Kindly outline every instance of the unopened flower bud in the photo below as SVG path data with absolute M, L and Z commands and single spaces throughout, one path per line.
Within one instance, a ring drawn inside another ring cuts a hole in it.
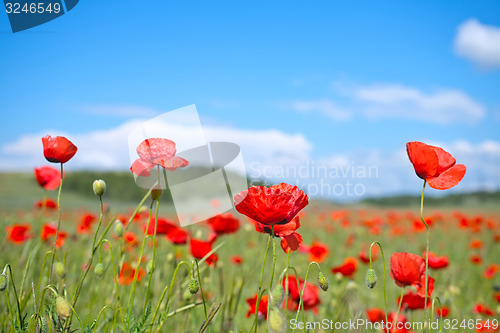
M 366 272 L 365 282 L 368 288 L 372 289 L 376 286 L 377 280 L 376 272 L 372 269 L 371 268 Z
M 7 288 L 8 284 L 8 278 L 6 274 L 5 273 L 1 273 L 3 274 L 0 274 L 0 291 L 4 291 Z
M 275 333 L 281 333 L 286 331 L 285 322 L 284 318 L 282 314 L 279 309 L 275 307 L 271 307 L 268 316 L 268 327 L 270 332 Z
M 124 227 L 121 221 L 120 220 L 116 220 L 114 226 L 114 230 L 116 234 L 118 237 L 122 237 L 124 232 Z
M 320 271 L 318 275 L 317 281 L 318 285 L 323 291 L 327 291 L 329 287 L 329 282 L 327 277 L 324 273 Z
M 103 180 L 99 179 L 100 180 L 95 180 L 93 183 L 93 191 L 95 195 L 100 197 L 103 196 L 106 190 L 106 184 Z
M 151 274 L 153 272 L 154 268 L 154 264 L 152 260 L 150 260 L 147 264 L 146 269 L 148 274 Z
M 183 300 L 188 301 L 192 299 L 193 295 L 193 293 L 192 295 L 189 289 L 185 289 L 187 290 L 184 290 L 183 295 Z
M 66 318 L 70 317 L 71 313 L 71 307 L 67 300 L 61 296 L 57 296 L 55 302 L 55 310 L 58 315 Z
M 94 271 L 94 272 L 100 279 L 104 274 L 105 268 L 103 263 L 99 263 L 95 266 Z
M 162 195 L 162 189 L 161 189 L 157 187 L 156 186 L 153 190 L 152 188 L 151 196 L 153 200 L 153 201 L 158 200 L 159 200 Z
M 193 294 L 193 295 L 197 293 L 199 289 L 199 285 L 197 280 L 193 278 L 189 281 L 188 286 L 188 288 L 191 294 Z
M 60 262 L 56 262 L 55 267 L 56 274 L 62 279 L 64 279 L 66 275 L 66 271 L 64 265 Z
M 272 306 L 275 307 L 279 307 L 283 301 L 284 299 L 284 289 L 281 284 L 277 284 L 274 288 L 271 295 Z

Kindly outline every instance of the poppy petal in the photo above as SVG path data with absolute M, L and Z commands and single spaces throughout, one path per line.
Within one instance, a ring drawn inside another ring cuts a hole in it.
M 431 146 L 432 148 L 435 152 L 438 158 L 438 162 L 439 164 L 438 169 L 438 173 L 440 173 L 452 167 L 456 163 L 456 159 L 449 153 L 447 152 L 443 149 L 439 147 Z
M 453 187 L 457 185 L 463 178 L 466 172 L 466 167 L 462 164 L 458 164 L 441 173 L 438 177 L 429 178 L 427 181 L 430 186 L 435 189 L 440 190 L 445 190 Z
M 132 165 L 130 169 L 133 173 L 139 176 L 145 177 L 149 177 L 150 176 L 150 172 L 155 166 L 155 164 L 153 164 L 147 161 L 143 160 L 139 158 L 139 159 L 135 160 Z
M 294 232 L 286 236 L 281 237 L 281 246 L 284 252 L 286 253 L 295 251 L 299 248 L 302 243 L 303 240 L 301 235 L 296 232 Z
M 175 155 L 176 151 L 176 147 L 175 142 L 167 139 L 161 138 L 150 138 L 143 141 L 139 144 L 137 148 L 137 152 L 141 159 L 148 160 L 164 157 L 165 158 L 169 158 Z
M 183 158 L 182 158 L 178 156 L 172 156 L 174 157 L 166 158 L 159 158 L 151 160 L 154 164 L 158 164 L 170 171 L 174 171 L 176 169 L 180 167 L 185 167 L 189 165 L 189 162 Z
M 430 177 L 434 177 L 438 173 L 439 163 L 438 156 L 435 150 L 430 146 L 424 143 L 415 141 L 413 142 L 407 142 L 407 153 L 410 160 L 414 167 L 416 174 L 422 179 L 426 179 Z

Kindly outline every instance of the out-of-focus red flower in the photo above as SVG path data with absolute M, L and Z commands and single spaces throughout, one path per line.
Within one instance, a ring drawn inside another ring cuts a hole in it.
M 483 246 L 483 242 L 480 240 L 476 240 L 478 239 L 471 241 L 470 245 L 469 245 L 471 249 L 481 249 Z
M 58 188 L 60 184 L 60 180 L 61 176 L 60 171 L 52 167 L 48 166 L 43 166 L 35 169 L 34 168 L 35 178 L 40 186 L 47 190 L 54 190 Z
M 483 274 L 484 278 L 489 279 L 493 279 L 495 276 L 500 270 L 500 265 L 496 264 L 490 264 L 485 270 Z
M 274 224 L 274 237 L 281 237 L 281 247 L 285 253 L 296 251 L 301 245 L 303 240 L 301 235 L 296 231 L 300 226 L 299 216 L 296 216 L 291 222 L 284 224 Z M 255 227 L 256 231 L 263 233 L 271 234 L 272 230 L 271 226 L 260 223 L 249 218 L 250 223 L 252 223 Z
M 413 231 L 416 232 L 422 232 L 426 231 L 426 227 L 420 219 L 415 219 L 413 222 Z
M 57 232 L 57 224 L 55 223 L 47 223 L 49 224 L 45 224 L 42 226 L 41 235 L 41 239 L 44 241 L 48 241 L 50 237 L 51 238 L 55 237 Z M 58 239 L 57 237 L 56 247 L 60 247 L 64 245 L 65 239 L 66 239 L 68 235 L 65 231 L 59 230 Z
M 77 151 L 77 147 L 70 141 L 67 138 L 59 136 L 53 138 L 49 135 L 42 138 L 43 148 L 45 158 L 50 162 L 57 163 L 65 163 L 71 159 L 75 155 Z
M 193 257 L 200 260 L 201 259 L 210 252 L 212 251 L 212 243 L 192 238 L 191 237 L 190 244 L 190 251 Z M 208 258 L 207 256 L 206 263 L 210 266 L 215 266 L 216 263 L 219 257 L 215 254 L 217 253 L 212 253 Z
M 269 295 L 263 295 L 259 302 L 258 313 L 259 316 L 264 318 L 264 320 L 267 320 L 268 297 L 268 296 Z M 257 295 L 256 293 L 254 297 L 249 297 L 246 301 L 249 306 L 249 309 L 246 314 L 246 317 L 249 317 L 255 314 L 256 309 Z
M 449 315 L 450 311 L 448 307 L 446 306 L 442 306 L 442 308 L 437 308 L 436 311 L 437 316 L 441 316 L 442 313 L 442 317 L 445 318 Z
M 492 309 L 485 305 L 481 303 L 477 303 L 473 308 L 473 312 L 477 314 L 482 314 L 486 316 L 494 316 L 495 314 L 495 313 Z
M 332 273 L 340 273 L 344 276 L 347 277 L 352 278 L 354 274 L 357 270 L 358 263 L 356 259 L 352 257 L 347 257 L 342 265 L 335 267 L 332 268 Z
M 412 333 L 414 332 L 408 330 L 405 326 L 406 322 L 407 324 L 407 319 L 404 315 L 400 313 L 396 320 L 396 313 L 392 312 L 391 311 L 388 315 L 388 321 L 390 324 L 386 326 L 390 327 L 389 330 L 390 333 Z M 397 325 L 392 326 L 388 326 L 394 324 L 395 320 Z M 385 330 L 385 326 L 383 326 L 384 331 Z
M 482 264 L 482 257 L 479 255 L 475 254 L 470 256 L 470 260 L 473 264 L 478 265 Z
M 359 252 L 358 257 L 360 261 L 366 264 L 367 264 L 370 262 L 369 251 L 369 246 L 363 248 L 366 248 L 364 249 L 363 249 Z M 375 247 L 372 247 L 372 259 L 373 263 L 377 259 L 379 250 L 377 246 L 373 246 Z
M 328 255 L 329 254 L 329 250 L 327 245 L 323 243 L 315 241 L 314 241 L 309 248 L 309 261 L 314 261 L 319 263 L 323 262 Z
M 170 140 L 162 138 L 151 138 L 143 140 L 138 146 L 137 151 L 139 158 L 134 161 L 130 169 L 135 175 L 146 177 L 150 176 L 150 171 L 157 165 L 171 171 L 176 170 L 174 169 L 185 167 L 189 165 L 188 161 L 178 156 L 175 156 L 176 150 L 176 143 Z
M 167 239 L 174 244 L 179 245 L 186 244 L 189 236 L 189 233 L 182 228 L 178 227 L 176 227 L 167 233 L 166 236 Z
M 94 214 L 90 213 L 83 213 L 80 218 L 77 229 L 77 232 L 82 234 L 89 233 L 91 232 L 92 224 L 97 221 L 97 217 Z
M 296 311 L 298 308 L 300 300 L 300 294 L 304 286 L 304 280 L 299 278 L 299 287 L 297 284 L 297 278 L 294 276 L 288 276 L 288 291 L 289 295 L 287 309 Z M 321 302 L 318 295 L 319 291 L 318 287 L 314 284 L 309 283 L 305 283 L 305 287 L 303 295 L 303 310 L 312 310 L 315 314 L 319 313 L 317 307 Z M 286 279 L 283 279 L 282 284 L 284 289 L 286 287 Z
M 497 322 L 494 326 L 491 320 L 484 320 L 486 321 L 482 321 L 476 325 L 476 332 L 481 333 L 494 333 L 499 332 L 500 328 L 500 327 Z
M 301 190 L 297 186 L 293 186 L 285 183 L 282 183 L 268 188 L 264 186 L 254 186 L 238 194 L 234 197 L 235 207 L 237 211 L 258 222 L 265 225 L 285 224 L 291 222 L 298 212 L 308 204 L 308 196 Z
M 494 298 L 499 304 L 500 302 L 500 292 L 498 292 L 494 294 Z
M 243 262 L 243 257 L 239 255 L 234 255 L 230 257 L 231 264 L 232 263 L 236 265 L 241 265 Z
M 173 221 L 168 219 L 162 218 L 158 218 L 156 227 L 157 229 L 156 231 L 157 235 L 166 235 L 171 231 L 177 227 Z M 144 227 L 145 231 L 147 227 L 147 235 L 151 235 L 150 236 L 154 235 L 155 223 L 155 219 L 153 216 L 149 222 L 149 228 L 147 221 Z
M 234 233 L 239 229 L 240 225 L 239 220 L 234 217 L 230 212 L 225 214 L 220 214 L 213 217 L 207 220 L 207 223 L 214 233 L 216 237 L 220 235 Z
M 455 158 L 450 154 L 441 148 L 414 141 L 414 142 L 407 142 L 407 153 L 418 177 L 427 181 L 427 182 L 432 188 L 440 190 L 446 190 L 458 184 L 462 179 L 466 172 L 466 167 L 462 164 L 456 164 Z
M 134 247 L 140 244 L 139 243 L 139 242 L 136 235 L 132 232 L 130 231 L 126 231 L 123 236 L 124 239 L 126 243 L 129 247 Z
M 404 295 L 403 294 L 402 304 L 403 308 L 410 310 L 424 309 L 425 299 L 425 297 L 423 297 L 417 294 L 410 290 Z M 430 307 L 431 303 L 431 301 L 429 297 L 427 300 L 427 307 Z M 398 305 L 401 299 L 401 296 L 400 295 L 397 299 L 397 303 Z
M 444 256 L 438 256 L 431 252 L 429 252 L 428 264 L 430 268 L 435 269 L 441 269 L 445 268 L 449 265 L 449 261 L 448 257 Z M 423 257 L 425 258 L 425 252 Z
M 385 321 L 385 314 L 383 310 L 379 308 L 371 308 L 366 310 L 366 314 L 369 321 L 373 323 L 377 322 L 381 322 Z
M 33 237 L 33 236 L 30 232 L 31 226 L 28 224 L 15 224 L 11 226 L 7 226 L 5 230 L 6 230 L 7 238 L 9 241 L 15 244 L 21 244 L 27 240 Z
M 56 201 L 50 198 L 48 198 L 41 200 L 37 200 L 34 205 L 36 209 L 37 208 L 41 208 L 44 207 L 48 209 L 54 209 L 54 210 L 58 208 L 57 203 Z
M 128 285 L 132 283 L 133 282 L 136 271 L 129 263 L 125 262 L 123 264 L 118 277 L 118 283 L 124 285 Z M 137 281 L 139 282 L 145 275 L 145 271 L 141 268 L 139 266 Z

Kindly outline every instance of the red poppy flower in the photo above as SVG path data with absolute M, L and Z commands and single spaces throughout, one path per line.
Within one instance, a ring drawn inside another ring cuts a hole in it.
M 411 310 L 424 309 L 425 299 L 425 298 L 410 290 L 403 296 L 402 303 L 402 307 Z M 429 297 L 427 300 L 427 307 L 428 309 L 431 305 L 431 300 Z M 401 301 L 401 297 L 400 295 L 397 299 L 397 305 Z
M 482 257 L 479 255 L 471 255 L 470 258 L 470 260 L 473 264 L 478 265 L 482 264 Z
M 335 267 L 332 268 L 332 273 L 339 273 L 346 277 L 352 278 L 357 269 L 358 263 L 356 259 L 352 257 L 347 257 L 342 265 Z
M 90 213 L 85 213 L 80 217 L 77 229 L 77 232 L 82 234 L 89 233 L 91 232 L 92 224 L 97 221 L 97 217 L 94 214 Z
M 133 282 L 136 271 L 129 263 L 125 262 L 122 266 L 118 277 L 118 283 L 124 285 L 128 285 L 132 283 Z M 138 273 L 137 282 L 139 282 L 145 275 L 145 271 L 141 268 L 140 267 Z
M 179 245 L 186 244 L 189 236 L 189 233 L 183 229 L 179 227 L 175 227 L 175 228 L 171 230 L 166 234 L 166 238 L 171 242 L 174 244 Z
M 326 257 L 328 256 L 329 252 L 328 246 L 325 244 L 320 242 L 314 241 L 310 247 L 309 248 L 309 261 L 314 261 L 319 263 L 323 262 Z
M 242 256 L 238 255 L 234 255 L 230 257 L 230 260 L 233 264 L 237 265 L 241 265 L 243 261 L 243 260 Z
M 210 252 L 212 251 L 212 243 L 203 241 L 196 239 L 192 238 L 190 241 L 190 251 L 193 257 L 200 260 L 201 259 Z M 215 254 L 217 253 L 213 253 L 206 259 L 206 263 L 210 266 L 215 266 L 216 263 L 219 257 Z
M 432 188 L 440 190 L 445 190 L 455 186 L 462 180 L 466 172 L 466 167 L 462 164 L 455 164 L 456 162 L 455 158 L 450 154 L 441 148 L 414 141 L 414 142 L 407 142 L 407 152 L 410 160 L 414 167 L 416 174 L 422 179 L 426 180 L 427 182 Z
M 230 212 L 225 214 L 220 214 L 213 217 L 207 220 L 208 224 L 214 233 L 218 236 L 220 235 L 234 233 L 239 229 L 240 225 L 239 220 L 234 217 Z
M 268 296 L 269 295 L 263 295 L 259 303 L 258 312 L 259 316 L 264 318 L 264 320 L 267 320 L 268 297 Z M 247 317 L 253 316 L 255 314 L 257 298 L 257 294 L 254 295 L 256 296 L 247 299 L 246 301 L 249 306 L 249 310 L 247 311 L 246 316 Z
M 300 226 L 299 216 L 296 216 L 291 222 L 284 224 L 274 224 L 274 237 L 281 237 L 281 247 L 285 253 L 296 251 L 301 245 L 303 240 L 301 235 L 296 231 Z M 263 233 L 271 234 L 272 228 L 268 225 L 260 223 L 249 218 L 250 223 L 252 223 L 255 227 L 256 231 Z
M 470 244 L 470 248 L 473 249 L 481 249 L 483 246 L 483 242 L 480 240 L 476 240 L 478 239 L 471 241 Z
M 500 292 L 496 292 L 498 293 L 495 293 L 493 297 L 494 297 L 495 300 L 499 303 L 500 303 Z
M 42 225 L 41 235 L 41 239 L 44 241 L 48 241 L 50 237 L 51 238 L 55 238 L 57 231 L 57 224 L 55 223 L 51 223 L 47 224 Z M 65 239 L 66 239 L 68 235 L 65 231 L 59 230 L 58 239 L 57 237 L 56 247 L 60 247 L 64 245 Z
M 7 226 L 5 230 L 6 230 L 7 238 L 9 241 L 15 244 L 21 244 L 25 241 L 31 238 L 32 238 L 32 236 L 29 232 L 31 228 L 32 227 L 28 224 L 15 224 L 11 226 Z
M 162 138 L 150 138 L 144 140 L 138 145 L 137 150 L 139 157 L 138 159 L 134 161 L 130 169 L 135 175 L 146 177 L 150 176 L 150 171 L 157 165 L 158 165 L 168 170 L 172 171 L 180 167 L 185 167 L 189 165 L 189 162 L 181 157 L 175 156 L 176 150 L 176 144 L 170 140 Z
M 441 316 L 442 313 L 442 317 L 445 318 L 449 315 L 450 311 L 448 307 L 446 306 L 442 306 L 442 308 L 437 308 L 436 311 L 437 316 Z
M 369 321 L 373 323 L 377 322 L 381 322 L 385 321 L 385 314 L 383 310 L 379 308 L 372 308 L 366 310 L 366 314 Z
M 431 252 L 429 252 L 428 265 L 430 268 L 435 269 L 441 269 L 445 268 L 449 265 L 449 261 L 448 257 L 444 256 L 438 256 Z M 425 253 L 423 257 L 425 258 Z
M 488 316 L 494 316 L 495 314 L 495 313 L 492 309 L 485 305 L 481 303 L 478 303 L 474 306 L 473 311 L 474 313 L 478 314 L 482 314 Z
M 496 325 L 490 320 L 485 320 L 487 321 L 482 321 L 476 325 L 476 332 L 481 333 L 494 333 L 499 332 L 500 328 L 497 321 Z
M 281 184 L 272 186 L 268 188 L 264 186 L 254 186 L 238 194 L 234 197 L 235 207 L 237 211 L 262 224 L 270 225 L 279 224 L 284 224 L 292 221 L 299 211 L 305 207 L 308 203 L 308 196 L 301 190 L 297 186 L 293 186 L 282 182 Z
M 315 314 L 319 313 L 317 307 L 321 302 L 319 298 L 319 291 L 318 287 L 314 284 L 309 283 L 305 283 L 305 287 L 303 297 L 303 310 L 312 310 Z M 304 286 L 304 280 L 299 278 L 299 287 L 297 284 L 297 280 L 295 276 L 288 276 L 288 291 L 289 295 L 287 309 L 297 311 L 300 300 L 300 294 Z M 286 279 L 283 279 L 282 284 L 285 289 L 286 287 Z
M 40 186 L 47 190 L 54 190 L 58 188 L 60 183 L 60 171 L 52 167 L 48 166 L 43 166 L 35 169 L 34 168 L 35 178 Z
M 404 253 L 394 253 L 391 258 L 391 276 L 398 286 L 402 287 L 419 284 L 422 276 L 425 272 L 425 260 L 421 257 L 415 254 L 402 252 Z
M 44 154 L 45 158 L 50 162 L 57 163 L 65 163 L 73 157 L 77 151 L 77 147 L 70 141 L 67 138 L 58 136 L 54 138 L 49 135 L 42 138 Z
M 169 219 L 162 218 L 158 218 L 156 227 L 156 231 L 157 235 L 166 235 L 171 231 L 177 227 L 173 221 Z M 151 217 L 151 219 L 149 222 L 149 226 L 147 220 L 143 228 L 145 231 L 147 227 L 148 229 L 146 234 L 151 236 L 154 235 L 155 223 L 155 217 Z
M 39 200 L 34 203 L 35 208 L 40 208 L 44 207 L 50 209 L 58 209 L 57 202 L 50 198 L 47 198 L 43 200 Z
M 484 278 L 489 279 L 493 279 L 495 276 L 500 270 L 500 265 L 496 264 L 490 264 L 485 270 L 483 274 Z
M 128 249 L 130 249 L 134 247 L 139 245 L 139 242 L 136 235 L 132 232 L 130 231 L 126 231 L 123 236 L 126 244 L 128 245 Z

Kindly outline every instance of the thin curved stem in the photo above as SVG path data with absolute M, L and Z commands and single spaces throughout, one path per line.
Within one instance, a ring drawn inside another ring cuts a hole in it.
M 400 298 L 400 299 L 396 316 L 392 326 L 393 329 L 396 329 L 396 325 L 398 322 L 399 317 L 404 295 L 405 287 L 402 288 L 402 292 Z
M 296 322 L 298 321 L 298 317 L 302 306 L 303 306 L 303 295 L 305 291 L 306 283 L 307 285 L 307 280 L 309 272 L 311 266 L 315 264 L 318 268 L 318 269 L 321 273 L 321 269 L 320 266 L 317 262 L 313 261 L 314 262 L 310 262 L 306 271 L 306 274 L 304 279 L 304 283 L 300 294 L 300 298 L 298 307 L 295 319 L 295 323 Z M 298 286 L 300 289 L 300 285 L 298 280 Z M 296 327 L 293 331 L 294 333 L 295 331 Z
M 48 284 L 50 284 L 52 275 L 54 261 L 56 250 L 56 246 L 59 235 L 60 226 L 61 220 L 61 211 L 60 200 L 61 192 L 63 184 L 63 163 L 60 163 L 60 171 L 61 177 L 60 182 L 57 199 L 58 213 L 58 220 L 55 238 L 54 241 L 52 248 L 52 256 L 49 275 Z
M 274 234 L 270 234 L 267 244 L 266 248 L 260 276 L 259 285 L 255 307 L 255 313 L 253 325 L 252 327 L 256 327 L 254 332 L 257 333 L 258 321 L 258 310 L 261 298 L 260 294 L 262 289 L 262 283 L 267 256 L 270 245 L 273 235 Z
M 387 324 L 388 320 L 387 308 L 386 289 L 386 267 L 385 258 L 381 244 L 377 240 L 370 245 L 369 253 L 370 265 L 370 269 L 372 269 L 372 247 L 376 244 L 377 244 L 381 252 L 383 263 L 383 291 L 384 305 L 384 309 L 386 321 Z M 389 333 L 389 330 L 387 326 L 386 329 L 387 333 Z
M 202 298 L 205 316 L 207 322 L 208 324 L 208 315 L 206 306 L 206 302 L 204 296 L 202 285 L 199 268 L 198 262 L 195 260 L 192 261 L 196 264 L 197 274 L 197 276 L 200 289 L 200 293 Z M 209 333 L 210 331 L 209 327 L 207 325 L 207 332 Z
M 20 306 L 17 292 L 14 281 L 10 264 L 6 264 L 4 268 L 4 271 L 8 268 L 9 273 L 10 277 L 11 284 L 14 291 L 14 295 L 16 300 L 17 307 L 18 313 L 17 311 L 17 316 L 19 323 L 19 327 L 23 326 L 21 325 L 22 321 L 21 320 L 21 315 L 22 317 Z M 10 309 L 10 301 L 8 301 L 9 307 L 9 311 Z M 8 288 L 7 290 L 7 298 L 8 296 Z

